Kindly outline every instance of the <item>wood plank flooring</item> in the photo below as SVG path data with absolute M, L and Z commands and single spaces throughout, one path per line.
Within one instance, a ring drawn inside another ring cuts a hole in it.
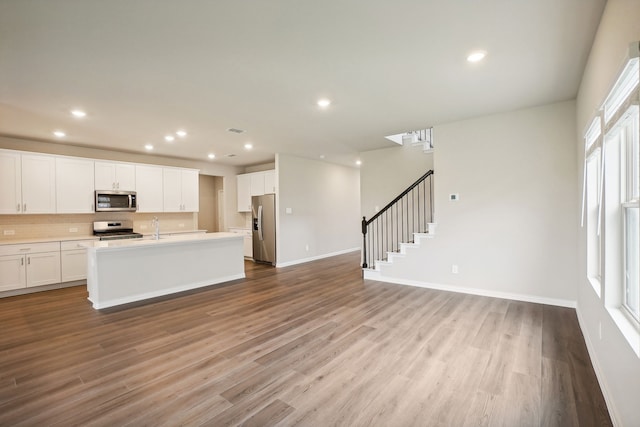
M 159 426 L 163 425 L 248 426 L 609 426 L 611 422 L 573 310 L 563 308 L 366 281 L 362 280 L 356 253 L 282 269 L 246 263 L 247 279 L 119 309 L 97 311 L 90 307 L 84 286 L 0 299 L 0 426 Z

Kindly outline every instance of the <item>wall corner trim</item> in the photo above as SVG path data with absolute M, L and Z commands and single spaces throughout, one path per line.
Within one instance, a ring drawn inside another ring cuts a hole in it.
M 602 391 L 608 411 L 614 426 L 622 426 L 619 415 L 618 415 L 614 401 L 606 381 L 606 378 L 601 368 L 589 334 L 584 324 L 585 324 L 581 312 L 579 304 L 576 308 L 576 312 L 579 326 L 583 335 L 590 360 L 595 372 L 598 383 Z

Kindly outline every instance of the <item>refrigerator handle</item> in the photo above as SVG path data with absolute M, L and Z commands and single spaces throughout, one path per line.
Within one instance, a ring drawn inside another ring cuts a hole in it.
M 258 236 L 260 241 L 264 240 L 263 237 L 262 220 L 263 206 L 259 204 L 258 209 L 257 217 L 258 225 Z

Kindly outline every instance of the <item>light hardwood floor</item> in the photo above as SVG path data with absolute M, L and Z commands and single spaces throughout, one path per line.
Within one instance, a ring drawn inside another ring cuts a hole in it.
M 94 425 L 98 426 L 225 425 L 263 426 L 276 425 L 333 426 L 603 426 L 612 425 L 578 326 L 575 311 L 570 309 L 366 281 L 362 280 L 356 253 L 278 270 L 247 262 L 247 279 L 121 309 L 94 311 L 82 286 L 0 300 L 0 426 Z

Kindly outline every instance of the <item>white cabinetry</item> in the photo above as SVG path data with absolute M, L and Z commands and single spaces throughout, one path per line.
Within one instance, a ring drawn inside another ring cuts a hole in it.
M 135 170 L 137 197 L 138 212 L 163 212 L 163 167 L 140 165 L 136 165 Z
M 95 162 L 95 190 L 109 190 L 132 191 L 136 191 L 136 168 L 134 164 L 111 162 Z
M 267 194 L 276 194 L 276 187 L 275 170 L 269 170 L 267 171 L 257 172 L 246 174 L 237 175 L 237 202 L 238 212 L 251 212 L 251 197 Z
M 253 241 L 252 232 L 250 229 L 238 228 L 229 228 L 230 232 L 243 235 L 243 253 L 244 257 L 249 258 L 253 258 Z
M 86 160 L 75 158 L 58 157 L 56 160 L 56 213 L 94 213 L 94 162 L 90 160 Z
M 242 175 L 237 175 L 237 204 L 238 212 L 251 212 L 251 177 L 247 174 Z
M 250 174 L 251 196 L 259 196 L 265 194 L 265 187 L 264 172 L 259 172 Z
M 56 212 L 55 175 L 55 159 L 53 156 L 41 155 L 30 155 L 22 154 L 22 191 L 23 213 L 30 213 L 35 214 Z
M 195 212 L 199 211 L 199 200 L 198 171 L 172 168 L 163 168 L 163 191 L 164 199 L 163 204 L 164 208 L 164 212 Z
M 60 242 L 47 243 L 4 245 L 0 246 L 0 291 L 39 286 L 61 282 L 60 255 Z
M 264 171 L 264 194 L 275 194 L 276 192 L 276 183 L 275 170 Z
M 61 282 L 66 282 L 80 280 L 85 280 L 87 277 L 87 249 L 80 244 L 90 241 L 88 240 L 80 240 L 76 241 L 69 241 L 61 242 L 60 252 L 61 258 Z
M 19 153 L 7 151 L 0 151 L 0 214 L 14 214 L 22 212 L 21 169 L 21 157 Z

